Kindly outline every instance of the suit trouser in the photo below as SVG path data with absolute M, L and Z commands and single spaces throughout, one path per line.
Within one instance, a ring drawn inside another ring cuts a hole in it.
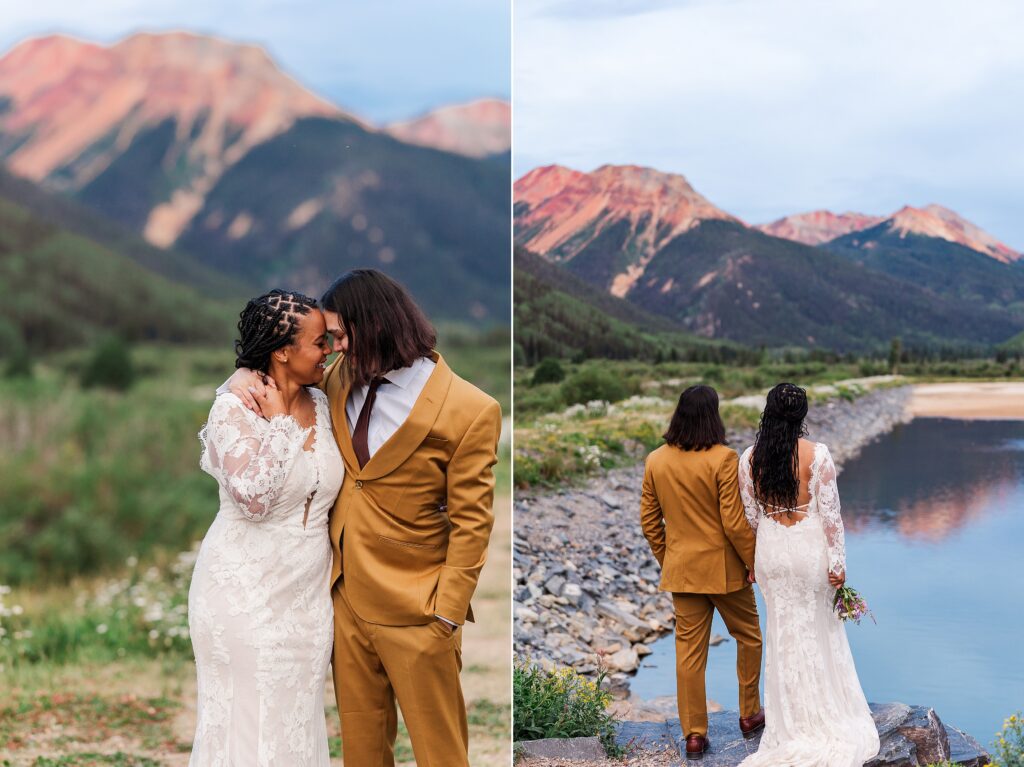
M 737 645 L 737 677 L 739 685 L 739 707 L 742 718 L 752 716 L 760 710 L 759 686 L 762 651 L 762 640 L 753 589 L 749 584 L 740 590 L 724 594 L 672 593 L 675 613 L 677 696 L 681 729 L 684 736 L 694 734 L 707 735 L 708 722 L 705 677 L 713 612 L 718 610 Z
M 418 767 L 468 767 L 468 723 L 459 676 L 461 669 L 461 628 L 453 633 L 436 620 L 424 625 L 390 626 L 369 623 L 359 618 L 350 607 L 341 578 L 332 591 L 334 606 L 335 635 L 332 666 L 342 731 L 343 756 L 346 767 L 393 767 L 397 724 L 396 698 L 401 709 Z

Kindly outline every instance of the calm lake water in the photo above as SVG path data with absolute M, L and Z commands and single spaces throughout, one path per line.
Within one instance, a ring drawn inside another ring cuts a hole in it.
M 870 702 L 898 701 L 934 707 L 942 720 L 965 730 L 987 747 L 1007 715 L 1024 708 L 1024 451 L 1024 421 L 968 421 L 928 418 L 911 421 L 863 450 L 859 458 L 847 463 L 838 480 L 847 537 L 848 583 L 865 595 L 879 623 L 848 624 L 848 635 L 863 688 Z M 643 698 L 675 694 L 673 638 L 659 639 L 630 688 Z M 735 645 L 731 640 L 711 649 L 707 675 L 708 696 L 729 709 L 736 709 Z M 729 636 L 716 612 L 713 632 Z M 758 592 L 763 627 L 764 603 Z

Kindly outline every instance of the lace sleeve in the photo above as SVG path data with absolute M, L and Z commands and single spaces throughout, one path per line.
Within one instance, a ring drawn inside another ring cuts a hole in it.
M 293 417 L 286 415 L 274 416 L 263 429 L 257 416 L 249 412 L 234 395 L 227 394 L 216 398 L 207 423 L 199 434 L 204 447 L 199 466 L 215 478 L 227 491 L 247 518 L 256 522 L 265 519 L 273 503 L 278 496 L 310 431 L 301 428 Z
M 754 488 L 751 473 L 750 464 L 751 448 L 746 449 L 740 459 L 738 472 L 741 497 L 746 518 L 752 529 L 756 531 L 759 518 L 758 513 L 759 507 L 755 499 Z
M 815 457 L 818 466 L 812 477 L 814 482 L 813 493 L 827 542 L 829 558 L 829 569 L 832 574 L 845 573 L 846 562 L 845 557 L 845 541 L 844 528 L 841 516 L 840 500 L 837 485 L 837 471 L 827 446 L 819 443 L 820 454 Z

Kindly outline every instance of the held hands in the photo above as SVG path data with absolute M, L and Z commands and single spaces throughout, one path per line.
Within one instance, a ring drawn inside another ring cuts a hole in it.
M 748 572 L 747 579 L 750 584 L 756 583 L 755 570 L 749 570 Z
M 829 583 L 835 588 L 841 588 L 845 583 L 845 571 L 840 571 L 835 574 L 830 571 L 828 575 Z

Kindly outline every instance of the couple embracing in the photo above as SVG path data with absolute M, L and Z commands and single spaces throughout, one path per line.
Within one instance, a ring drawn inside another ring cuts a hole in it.
M 318 301 L 298 293 L 276 290 L 250 301 L 240 315 L 235 374 L 219 390 L 203 432 L 202 468 L 220 484 L 220 509 L 200 548 L 189 596 L 189 619 L 198 675 L 198 712 L 190 767 L 330 767 L 323 699 L 327 670 L 332 665 L 346 763 L 358 767 L 393 767 L 399 703 L 418 766 L 468 766 L 468 725 L 460 682 L 462 623 L 473 620 L 470 601 L 485 559 L 490 532 L 500 409 L 496 401 L 454 374 L 436 350 L 434 329 L 403 286 L 376 270 L 355 270 L 340 277 Z M 330 366 L 325 363 L 332 351 L 340 354 Z
M 770 390 L 754 444 L 739 455 L 726 445 L 717 392 L 709 386 L 695 385 L 682 393 L 662 446 L 651 453 L 646 462 L 641 502 L 642 529 L 662 570 L 660 589 L 672 592 L 676 623 L 676 663 L 678 707 L 687 758 L 698 759 L 710 748 L 704 679 L 713 613 L 717 608 L 736 643 L 741 732 L 749 738 L 763 730 L 758 750 L 743 761 L 741 767 L 858 767 L 878 753 L 879 738 L 856 672 L 843 624 L 832 609 L 836 589 L 845 583 L 845 547 L 835 467 L 827 446 L 804 439 L 808 405 L 805 390 L 785 382 Z M 759 583 L 767 607 L 765 709 L 760 706 L 761 635 L 753 582 Z

